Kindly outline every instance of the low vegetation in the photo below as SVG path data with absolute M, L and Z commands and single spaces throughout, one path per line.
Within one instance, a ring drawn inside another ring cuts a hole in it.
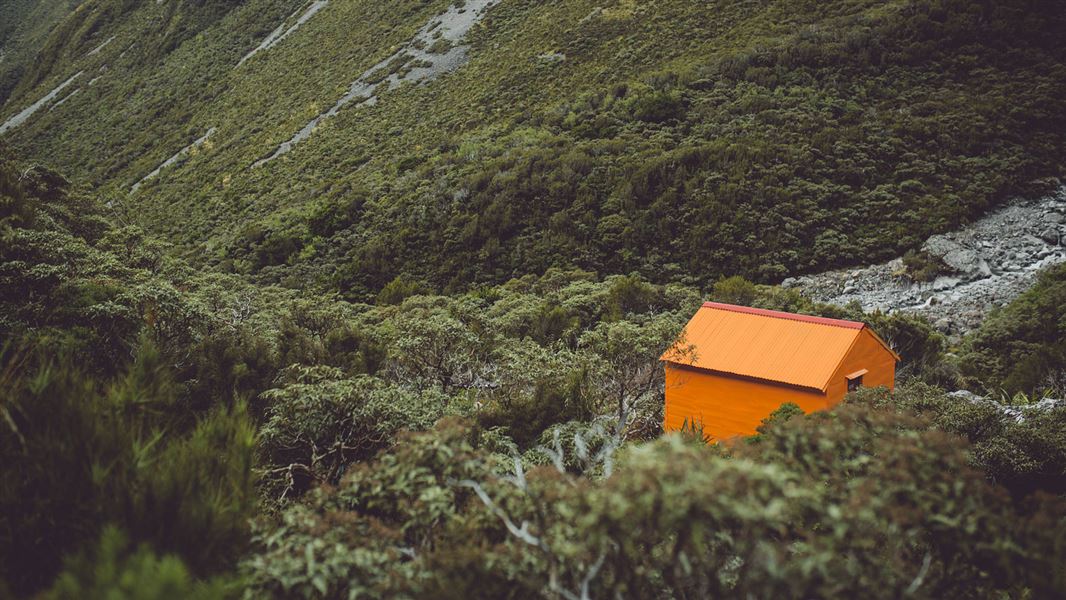
M 503 597 L 607 595 L 732 596 L 945 596 L 1048 595 L 1062 588 L 1062 481 L 1066 480 L 1066 408 L 1030 409 L 1020 421 L 990 402 L 964 401 L 923 380 L 966 382 L 971 353 L 1017 351 L 994 343 L 1001 316 L 968 340 L 958 361 L 945 352 L 945 341 L 921 320 L 811 304 L 793 292 L 730 277 L 709 288 L 709 298 L 837 316 L 865 317 L 905 352 L 907 383 L 894 396 L 870 389 L 828 413 L 806 416 L 782 408 L 747 442 L 728 448 L 706 445 L 696 436 L 660 436 L 663 379 L 656 360 L 704 295 L 694 288 L 650 283 L 637 276 L 601 277 L 557 270 L 456 296 L 427 296 L 398 283 L 380 305 L 353 305 L 332 297 L 312 301 L 280 288 L 253 287 L 234 276 L 194 272 L 133 226 L 116 225 L 110 212 L 54 172 L 4 165 L 0 299 L 3 307 L 0 521 L 3 579 L 9 593 L 78 597 L 104 590 L 133 597 L 466 597 L 488 593 Z M 1062 270 L 1055 270 L 1003 314 L 1053 299 Z
M 1020 393 L 1032 396 L 1055 395 L 1061 397 L 1066 389 L 1066 371 L 1062 368 L 1066 363 L 1066 265 L 1060 265 L 1044 271 L 1034 286 L 1011 304 L 992 314 L 982 327 L 966 344 L 962 358 L 962 370 L 974 387 L 1009 396 Z
M 282 43 L 234 69 L 240 58 L 293 10 L 278 0 L 145 3 L 135 6 L 101 0 L 72 16 L 45 51 L 38 74 L 27 76 L 9 112 L 26 105 L 80 69 L 101 78 L 55 111 L 44 113 L 5 136 L 20 154 L 50 161 L 65 172 L 121 194 L 172 154 L 215 126 L 218 132 L 183 164 L 168 169 L 129 199 L 115 198 L 137 222 L 172 242 L 193 262 L 295 288 L 337 291 L 350 300 L 369 302 L 399 276 L 432 292 L 451 294 L 553 268 L 638 274 L 652 282 L 705 286 L 729 274 L 769 283 L 803 272 L 885 259 L 916 249 L 929 234 L 952 229 L 1015 194 L 1039 191 L 1031 181 L 1063 173 L 1066 60 L 1060 39 L 1066 20 L 1061 2 L 1049 0 L 953 0 L 712 2 L 615 0 L 509 1 L 495 6 L 471 35 L 470 64 L 427 86 L 400 86 L 371 107 L 344 109 L 286 156 L 254 169 L 247 168 L 335 102 L 355 77 L 410 38 L 448 2 L 415 0 L 387 3 L 334 2 Z M 83 55 L 112 34 L 117 39 L 97 55 Z
M 0 150 L 0 598 L 645 598 L 776 597 L 1059 598 L 1066 590 L 1066 267 L 1048 268 L 1035 286 L 956 344 L 918 317 L 819 304 L 772 283 L 792 274 L 903 255 L 902 277 L 930 281 L 945 267 L 917 250 L 928 234 L 950 230 L 1015 194 L 1041 193 L 1066 168 L 1066 4 L 1053 0 L 655 0 L 504 0 L 471 30 L 467 65 L 428 84 L 381 91 L 376 103 L 334 114 L 291 152 L 256 169 L 248 167 L 334 103 L 356 76 L 395 51 L 449 4 L 448 0 L 333 1 L 283 42 L 235 65 L 298 7 L 288 0 L 12 1 L 0 9 L 33 25 L 0 24 L 0 112 L 7 119 L 80 70 L 77 95 L 5 133 Z M 832 410 L 810 415 L 784 404 L 749 438 L 730 445 L 708 444 L 698 423 L 664 436 L 662 352 L 706 299 L 867 322 L 902 355 L 896 392 L 863 389 Z M 131 194 L 130 186 L 211 127 L 218 132 Z

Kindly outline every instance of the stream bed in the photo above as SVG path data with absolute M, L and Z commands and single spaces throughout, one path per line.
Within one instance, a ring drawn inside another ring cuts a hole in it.
M 841 305 L 856 301 L 866 310 L 911 312 L 924 316 L 940 331 L 953 337 L 958 337 L 977 327 L 991 310 L 1010 302 L 1033 284 L 1040 270 L 1066 261 L 1066 186 L 1061 186 L 1056 191 L 1041 198 L 1013 201 L 962 229 L 929 237 L 921 250 L 942 263 L 942 272 L 930 282 L 913 282 L 905 273 L 902 258 L 862 268 L 844 269 L 787 279 L 781 285 L 796 288 L 814 300 Z

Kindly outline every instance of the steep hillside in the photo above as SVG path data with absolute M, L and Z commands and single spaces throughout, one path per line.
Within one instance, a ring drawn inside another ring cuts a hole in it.
M 1066 2 L 1051 0 L 0 0 L 0 591 L 0 598 L 873 598 L 1066 598 L 1066 221 L 1061 178 L 1066 169 Z M 894 389 L 862 389 L 816 415 L 783 403 L 747 439 L 713 440 L 701 420 L 664 433 L 664 349 L 684 344 L 681 327 L 706 300 L 867 322 L 899 354 Z
M 399 275 L 436 289 L 460 289 L 562 265 L 613 273 L 638 271 L 654 279 L 704 283 L 734 272 L 768 282 L 815 269 L 890 258 L 986 210 L 1037 177 L 1063 173 L 1066 105 L 1062 3 L 1044 0 L 970 1 L 959 0 L 690 2 L 471 0 L 451 10 L 447 1 L 285 3 L 274 0 L 239 3 L 179 1 L 133 5 L 123 14 L 114 2 L 89 2 L 62 27 L 83 35 L 52 38 L 56 58 L 23 82 L 2 113 L 9 118 L 76 73 L 82 74 L 49 105 L 3 135 L 13 148 L 101 186 L 153 230 L 180 244 L 192 260 L 290 285 L 316 284 L 358 298 L 370 297 Z
M 82 0 L 5 0 L 0 6 L 0 104 L 6 101 L 27 70 L 33 63 L 38 52 L 48 40 L 54 26 L 62 21 L 80 4 Z

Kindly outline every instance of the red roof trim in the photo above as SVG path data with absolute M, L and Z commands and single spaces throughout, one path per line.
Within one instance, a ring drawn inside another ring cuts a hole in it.
M 865 327 L 865 323 L 830 318 L 813 316 L 756 308 L 713 302 L 705 302 L 702 307 L 741 313 L 795 321 L 853 329 L 861 329 Z

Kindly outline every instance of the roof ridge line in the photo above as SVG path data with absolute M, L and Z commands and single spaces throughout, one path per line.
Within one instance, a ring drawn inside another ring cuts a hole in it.
M 702 307 L 712 308 L 734 312 L 808 323 L 852 329 L 862 329 L 866 327 L 865 323 L 853 321 L 793 313 L 715 302 L 703 302 Z

